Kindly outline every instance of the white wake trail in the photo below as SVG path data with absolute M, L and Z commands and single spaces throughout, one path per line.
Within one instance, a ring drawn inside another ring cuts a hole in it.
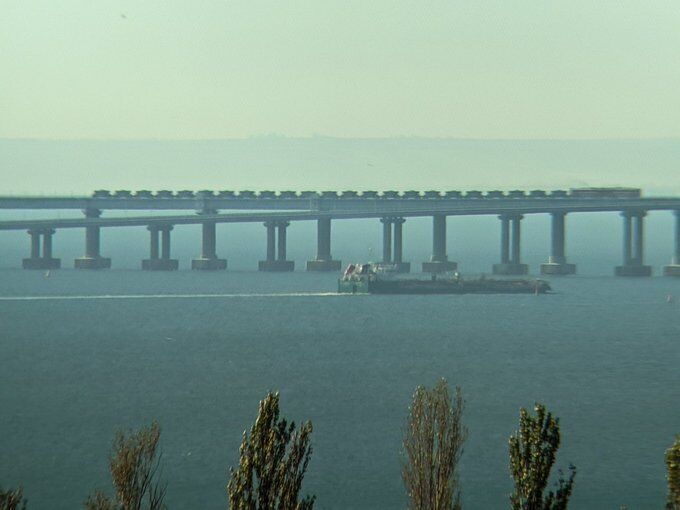
M 241 298 L 277 298 L 300 297 L 317 297 L 342 296 L 342 294 L 328 292 L 324 293 L 304 292 L 298 292 L 296 293 L 262 293 L 242 294 L 238 293 L 220 294 L 140 294 L 122 295 L 118 294 L 96 295 L 64 295 L 20 296 L 0 296 L 0 301 L 57 301 L 80 300 L 128 300 L 151 299 L 218 299 Z

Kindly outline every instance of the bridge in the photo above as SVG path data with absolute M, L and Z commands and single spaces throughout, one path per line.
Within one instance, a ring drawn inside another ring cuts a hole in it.
M 0 230 L 26 230 L 30 236 L 30 256 L 22 260 L 25 269 L 55 269 L 61 267 L 61 260 L 52 256 L 52 237 L 58 229 L 81 228 L 85 230 L 85 254 L 73 262 L 77 269 L 103 269 L 111 267 L 111 259 L 100 254 L 101 229 L 105 227 L 146 227 L 150 233 L 149 258 L 142 261 L 141 268 L 147 270 L 176 270 L 179 265 L 178 259 L 171 259 L 171 231 L 175 225 L 198 224 L 202 230 L 201 256 L 192 260 L 192 270 L 225 270 L 228 262 L 216 255 L 216 223 L 262 222 L 266 229 L 266 257 L 257 264 L 260 271 L 292 271 L 295 263 L 286 258 L 286 230 L 291 221 L 317 221 L 317 254 L 305 267 L 310 271 L 339 271 L 342 263 L 331 256 L 331 221 L 359 218 L 380 218 L 383 233 L 382 262 L 395 265 L 400 272 L 410 272 L 410 263 L 403 260 L 403 227 L 408 217 L 432 217 L 432 257 L 422 264 L 422 271 L 434 273 L 457 270 L 457 262 L 450 261 L 446 252 L 446 221 L 448 216 L 473 215 L 497 215 L 500 221 L 500 258 L 491 270 L 498 275 L 526 275 L 529 267 L 521 262 L 521 220 L 527 214 L 550 214 L 552 229 L 550 255 L 540 269 L 543 275 L 567 275 L 576 273 L 576 265 L 568 263 L 565 251 L 566 215 L 581 212 L 620 212 L 623 220 L 623 260 L 614 273 L 621 276 L 650 276 L 652 267 L 644 264 L 644 219 L 648 211 L 672 211 L 675 215 L 675 247 L 671 263 L 663 268 L 664 275 L 680 277 L 680 197 L 643 197 L 640 189 L 622 188 L 582 188 L 568 191 L 467 191 L 405 191 L 342 191 L 303 192 L 283 191 L 177 191 L 96 191 L 90 196 L 69 197 L 39 196 L 0 196 L 0 210 L 72 210 L 84 212 L 80 218 L 0 221 Z M 147 215 L 103 217 L 103 212 L 146 211 Z

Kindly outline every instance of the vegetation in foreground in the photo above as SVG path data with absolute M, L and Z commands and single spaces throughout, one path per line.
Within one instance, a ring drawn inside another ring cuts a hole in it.
M 145 427 L 136 432 L 123 433 L 118 431 L 114 440 L 112 453 L 109 462 L 109 466 L 113 484 L 115 489 L 115 497 L 111 498 L 99 489 L 90 495 L 84 504 L 85 510 L 161 510 L 165 508 L 164 499 L 167 485 L 158 481 L 161 457 L 160 452 L 157 456 L 160 433 L 160 426 L 154 421 L 149 427 Z
M 551 491 L 544 495 L 561 440 L 558 420 L 541 404 L 536 404 L 534 410 L 537 415 L 531 416 L 526 409 L 521 408 L 519 430 L 509 438 L 510 466 L 515 488 L 510 498 L 512 510 L 566 510 L 572 492 L 576 470 L 574 466 L 570 465 L 570 477 L 566 480 L 560 475 L 555 492 Z
M 298 427 L 280 416 L 278 393 L 270 393 L 260 402 L 258 415 L 249 433 L 243 432 L 238 468 L 231 468 L 227 491 L 230 510 L 313 510 L 316 496 L 299 496 L 312 452 L 311 442 L 312 424 L 308 421 Z M 406 424 L 403 443 L 402 477 L 411 510 L 461 510 L 461 490 L 458 480 L 458 465 L 468 431 L 462 422 L 464 403 L 460 389 L 456 387 L 455 398 L 451 399 L 446 381 L 442 379 L 431 389 L 419 386 L 415 391 Z M 560 470 L 553 490 L 546 491 L 561 439 L 558 420 L 541 404 L 535 404 L 533 417 L 525 408 L 520 410 L 519 430 L 509 438 L 510 473 L 514 481 L 514 489 L 510 497 L 510 510 L 566 510 L 573 490 L 576 468 L 570 464 L 567 479 Z M 166 484 L 160 481 L 161 455 L 159 451 L 160 426 L 154 421 L 150 426 L 126 433 L 118 432 L 115 437 L 109 464 L 115 496 L 111 497 L 98 489 L 83 503 L 86 510 L 165 510 Z M 667 510 L 680 510 L 680 434 L 665 455 L 668 486 Z M 0 510 L 26 510 L 23 488 L 4 490 L 0 487 Z
M 23 497 L 23 489 L 20 487 L 16 489 L 3 490 L 0 486 L 0 510 L 22 510 L 26 509 L 26 501 Z
M 452 402 L 446 381 L 442 379 L 431 389 L 420 386 L 415 391 L 406 426 L 403 446 L 406 458 L 402 467 L 402 477 L 409 500 L 409 509 L 414 510 L 439 510 L 460 509 L 460 489 L 457 470 L 467 432 L 462 422 L 462 416 L 464 404 L 460 388 L 456 387 L 455 402 Z
M 259 405 L 259 413 L 249 435 L 244 432 L 240 450 L 239 468 L 229 470 L 231 475 L 227 488 L 230 510 L 312 510 L 316 496 L 307 496 L 300 500 L 299 495 L 312 451 L 311 444 L 312 423 L 308 421 L 302 424 L 297 431 L 294 422 L 289 423 L 279 415 L 279 393 L 269 393 Z
M 668 510 L 680 510 L 680 435 L 677 435 L 674 443 L 666 452 L 665 459 L 667 470 L 668 492 L 668 498 L 666 508 Z

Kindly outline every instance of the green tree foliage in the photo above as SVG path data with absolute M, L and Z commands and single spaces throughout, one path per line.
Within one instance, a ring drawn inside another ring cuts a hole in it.
M 668 500 L 666 506 L 666 510 L 680 510 L 680 435 L 677 435 L 674 444 L 666 451 L 665 460 L 667 469 L 668 491 L 669 489 Z
M 540 404 L 534 404 L 535 417 L 530 416 L 526 409 L 522 408 L 520 412 L 519 431 L 512 435 L 509 441 L 510 467 L 515 486 L 514 491 L 510 497 L 512 510 L 565 510 L 572 492 L 576 468 L 570 464 L 570 476 L 566 481 L 561 473 L 554 492 L 550 490 L 544 497 L 544 493 L 560 443 L 559 421 Z
M 85 509 L 90 510 L 141 510 L 145 508 L 149 510 L 161 510 L 165 508 L 164 501 L 166 485 L 158 481 L 161 455 L 157 454 L 160 435 L 160 426 L 154 421 L 149 427 L 145 427 L 136 432 L 131 432 L 126 435 L 122 432 L 117 433 L 114 442 L 109 464 L 113 484 L 116 490 L 116 496 L 113 500 L 98 490 L 85 501 Z
M 259 413 L 249 435 L 244 431 L 240 452 L 240 461 L 237 469 L 230 468 L 231 475 L 227 489 L 231 510 L 312 510 L 316 496 L 307 496 L 299 501 L 300 490 L 312 451 L 310 443 L 312 428 L 311 422 L 304 422 L 297 431 L 294 421 L 290 423 L 279 417 L 279 393 L 270 393 L 259 403 Z
M 463 451 L 463 444 L 468 433 L 461 420 L 464 404 L 460 389 L 456 388 L 455 403 L 452 403 L 446 380 L 442 379 L 431 389 L 420 386 L 415 391 L 406 426 L 403 444 L 406 457 L 402 466 L 402 478 L 410 500 L 409 508 L 413 510 L 447 510 L 460 509 L 460 490 L 457 473 L 457 466 Z
M 23 497 L 23 490 L 20 486 L 18 489 L 12 489 L 4 490 L 0 486 L 0 510 L 26 510 L 26 501 Z

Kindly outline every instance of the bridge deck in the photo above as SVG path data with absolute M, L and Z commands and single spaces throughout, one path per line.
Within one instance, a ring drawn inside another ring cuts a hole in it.
M 606 212 L 630 210 L 680 210 L 680 198 L 670 197 L 666 198 L 559 198 L 444 199 L 326 199 L 320 198 L 312 200 L 282 199 L 287 206 L 284 210 L 280 204 L 271 204 L 275 212 L 267 212 L 263 204 L 267 199 L 244 199 L 229 202 L 230 207 L 215 207 L 217 203 L 204 207 L 205 203 L 198 204 L 192 199 L 192 206 L 186 208 L 196 211 L 215 209 L 238 209 L 232 202 L 239 202 L 243 209 L 253 209 L 253 212 L 214 214 L 168 215 L 103 218 L 91 218 L 16 220 L 0 221 L 0 230 L 15 230 L 35 228 L 81 228 L 87 226 L 141 226 L 155 224 L 199 224 L 206 221 L 225 223 L 242 222 L 258 222 L 270 220 L 285 220 L 289 221 L 314 220 L 321 218 L 343 219 L 393 216 L 412 217 L 437 215 L 441 214 L 449 216 L 470 215 L 529 214 L 560 212 L 572 213 L 583 212 Z M 81 204 L 82 209 L 100 207 L 98 203 L 86 201 Z M 0 198 L 0 208 L 10 203 Z M 9 210 L 18 207 L 4 207 Z M 13 199 L 23 201 L 29 199 Z

